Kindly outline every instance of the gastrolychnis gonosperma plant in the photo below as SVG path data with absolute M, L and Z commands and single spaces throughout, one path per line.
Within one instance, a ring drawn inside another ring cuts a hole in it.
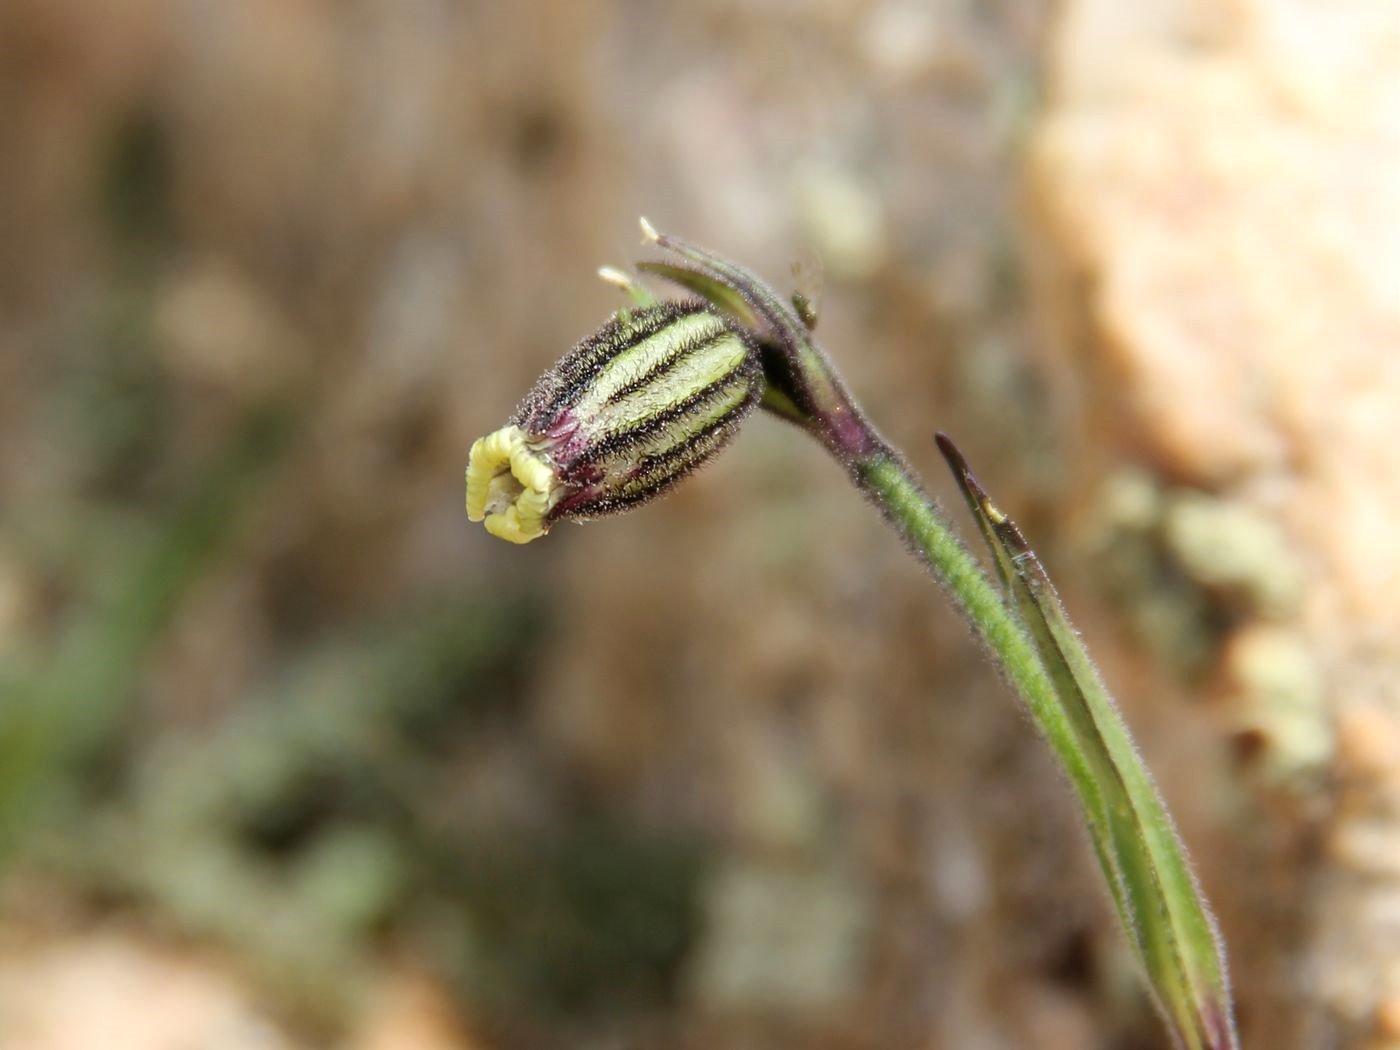
M 1016 525 L 994 504 L 949 438 L 936 437 L 993 559 L 995 582 L 966 549 L 903 459 L 867 420 L 813 336 L 805 300 L 793 306 L 745 268 L 679 239 L 659 233 L 643 220 L 645 237 L 678 261 L 642 261 L 637 269 L 668 279 L 701 297 L 681 304 L 659 302 L 624 273 L 607 268 L 601 274 L 629 292 L 634 302 L 567 354 L 528 394 L 509 424 L 473 444 L 467 474 L 467 513 L 496 536 L 521 544 L 541 536 L 558 520 L 592 518 L 631 507 L 661 493 L 720 449 L 756 403 L 796 425 L 822 443 L 943 586 L 1013 685 L 1068 776 L 1086 822 L 1098 862 L 1133 952 L 1176 1043 L 1187 1050 L 1238 1049 L 1222 947 L 1169 816 L 1125 725 L 1072 625 L 1046 573 Z

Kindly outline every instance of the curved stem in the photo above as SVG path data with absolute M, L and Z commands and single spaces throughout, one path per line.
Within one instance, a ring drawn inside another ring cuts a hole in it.
M 685 260 L 687 266 L 643 261 L 637 268 L 680 283 L 736 315 L 744 323 L 764 328 L 763 362 L 770 389 L 763 405 L 781 417 L 802 426 L 842 462 L 856 486 L 872 501 L 949 594 L 1006 673 L 1059 756 L 1080 794 L 1097 797 L 1090 771 L 1075 745 L 1053 684 L 1005 596 L 966 549 L 900 455 L 878 432 L 856 403 L 824 351 L 810 338 L 810 330 L 785 301 L 749 270 L 681 238 L 659 232 L 643 218 L 642 228 L 647 240 Z
M 963 544 L 901 456 L 870 423 L 803 322 L 780 296 L 749 271 L 700 247 L 659 232 L 643 222 L 648 239 L 686 263 L 644 263 L 638 268 L 678 282 L 732 315 L 754 335 L 768 384 L 763 405 L 775 414 L 798 425 L 823 444 L 944 588 L 1015 689 L 1068 776 L 1090 830 L 1095 853 L 1127 936 L 1177 1044 L 1188 1050 L 1234 1050 L 1237 1046 L 1223 949 L 1175 829 L 1121 718 L 1041 566 L 1014 523 L 992 504 L 952 443 L 940 435 L 939 441 L 993 557 L 1000 580 L 994 582 Z
M 1091 771 L 1077 747 L 1055 689 L 1027 635 L 1000 590 L 953 531 L 946 518 L 898 454 L 875 434 L 879 447 L 875 453 L 847 462 L 847 472 L 944 588 L 1024 700 L 1035 721 L 1065 767 L 1076 789 L 1098 805 L 1098 796 Z
M 1102 694 L 1103 707 L 1091 713 L 1083 692 L 1098 689 L 1096 674 L 1060 663 L 1068 654 L 1053 641 L 1038 638 L 1028 621 L 1043 614 L 1046 597 L 1059 608 L 1053 592 L 1018 612 L 1006 594 L 1029 562 L 998 563 L 1006 586 L 995 584 L 952 531 L 944 515 L 899 454 L 865 423 L 870 453 L 841 457 L 851 478 L 939 581 L 1012 684 L 1065 771 L 1079 801 L 1108 888 L 1159 1005 L 1181 1043 L 1192 1050 L 1226 1050 L 1239 1045 L 1230 1018 L 1228 985 L 1218 933 L 1201 903 L 1181 843 L 1113 704 Z M 980 510 L 1006 529 L 1015 528 L 987 501 Z

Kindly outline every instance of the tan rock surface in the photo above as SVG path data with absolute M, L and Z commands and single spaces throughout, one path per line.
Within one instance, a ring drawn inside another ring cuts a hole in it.
M 0 1045 L 35 1050 L 183 1050 L 194 1046 L 211 1050 L 290 1050 L 295 1046 L 264 1016 L 237 982 L 204 961 L 157 948 L 126 935 L 110 932 L 25 946 L 8 945 L 0 958 Z
M 1330 771 L 1340 790 L 1326 798 L 1297 783 L 1294 791 L 1334 807 L 1316 882 L 1313 926 L 1298 956 L 1280 968 L 1295 975 L 1269 993 L 1282 1003 L 1319 1007 L 1345 1046 L 1363 1046 L 1387 1027 L 1400 986 L 1400 882 L 1393 829 L 1400 823 L 1400 768 L 1386 760 L 1400 731 L 1400 541 L 1400 444 L 1395 438 L 1400 409 L 1400 7 L 1390 2 L 1329 4 L 1306 0 L 1237 0 L 1225 4 L 1170 0 L 1128 5 L 1105 0 L 1065 4 L 1053 49 L 1050 105 L 1030 152 L 1028 184 L 1044 291 L 1066 375 L 1080 376 L 1081 448 L 1127 448 L 1174 481 L 1201 486 L 1225 502 L 1277 521 L 1305 578 L 1301 608 L 1276 618 L 1302 638 L 1322 675 L 1324 713 L 1341 734 Z M 1257 1045 L 1315 1045 L 1304 1026 L 1269 1028 L 1284 1033 Z M 1267 949 L 1284 957 L 1292 950 L 1280 934 Z M 1236 654 L 1260 651 L 1253 641 L 1227 647 Z M 1105 463 L 1081 473 L 1093 484 Z
M 292 1034 L 234 969 L 197 953 L 164 946 L 132 931 L 110 928 L 77 935 L 20 933 L 7 927 L 0 936 L 0 1046 L 28 1050 L 292 1050 L 327 1045 L 321 1040 Z M 353 1050 L 474 1050 L 478 1045 L 464 1035 L 456 1010 L 440 986 L 417 972 L 386 970 L 340 1045 Z

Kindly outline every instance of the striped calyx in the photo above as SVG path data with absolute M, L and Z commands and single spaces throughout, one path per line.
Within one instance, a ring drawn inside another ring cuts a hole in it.
M 702 302 L 656 304 L 618 312 L 598 333 L 580 343 L 535 384 L 507 426 L 473 443 L 467 473 L 467 511 L 471 521 L 483 521 L 489 533 L 522 544 L 545 534 L 553 522 L 564 518 L 586 519 L 636 506 L 658 495 L 718 451 L 762 394 L 762 376 L 756 352 L 745 335 L 721 314 Z

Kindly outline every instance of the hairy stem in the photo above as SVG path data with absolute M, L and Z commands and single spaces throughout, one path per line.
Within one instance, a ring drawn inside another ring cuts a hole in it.
M 962 543 L 898 452 L 883 439 L 858 406 L 804 322 L 782 298 L 751 272 L 705 249 L 657 231 L 644 221 L 646 238 L 685 262 L 642 263 L 638 268 L 682 284 L 737 319 L 755 340 L 767 384 L 763 405 L 821 442 L 946 590 L 1018 694 L 1065 771 L 1076 794 L 1109 892 L 1152 992 L 1178 1046 L 1188 1050 L 1237 1050 L 1223 949 L 1163 803 L 1125 725 L 1037 559 L 1017 527 L 992 503 L 951 441 L 940 435 L 938 440 L 992 554 L 1000 582 L 993 581 Z
M 849 462 L 848 471 L 856 485 L 866 494 L 945 589 L 1027 705 L 1033 717 L 1063 763 L 1076 788 L 1097 797 L 1092 775 L 1079 750 L 1073 746 L 1069 726 L 1052 684 L 1025 632 L 995 584 L 953 531 L 947 520 L 898 454 L 875 435 L 878 452 Z
M 763 406 L 807 431 L 843 463 L 857 487 L 867 495 L 946 589 L 1022 697 L 1085 801 L 1097 805 L 1099 796 L 1083 754 L 1076 747 L 1054 685 L 1006 597 L 966 549 L 901 457 L 882 437 L 860 409 L 826 354 L 811 338 L 810 330 L 785 301 L 748 270 L 686 240 L 659 232 L 643 218 L 641 227 L 648 240 L 684 259 L 687 265 L 645 262 L 637 268 L 676 281 L 763 330 L 764 368 L 771 392 Z

